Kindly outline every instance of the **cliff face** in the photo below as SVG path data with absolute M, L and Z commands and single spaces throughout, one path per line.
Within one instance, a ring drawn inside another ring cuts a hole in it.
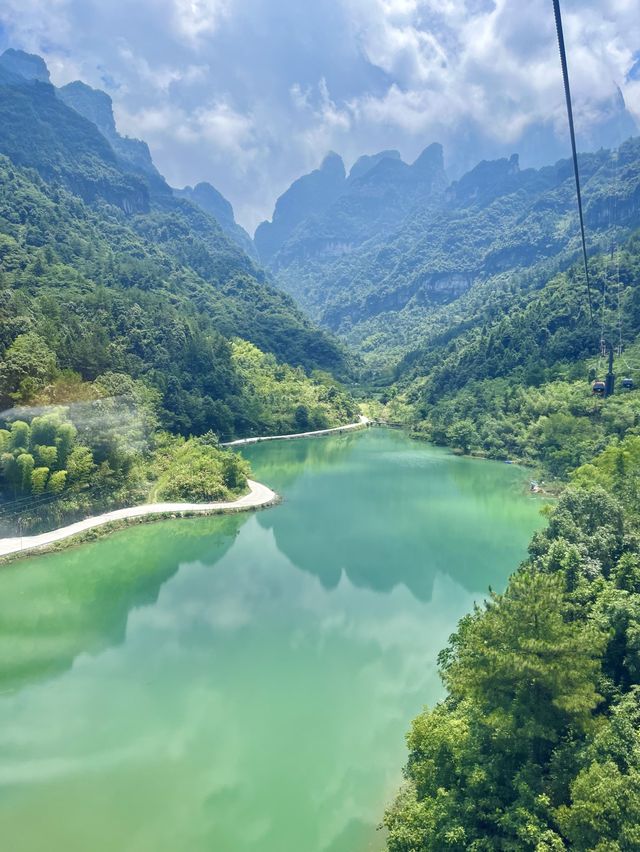
M 284 194 L 278 198 L 271 222 L 263 222 L 256 230 L 254 240 L 261 261 L 266 264 L 273 259 L 279 249 L 298 226 L 309 217 L 317 216 L 326 210 L 331 204 L 344 190 L 346 182 L 346 175 L 343 160 L 337 155 L 331 152 L 324 160 L 320 168 L 296 180 Z
M 179 198 L 187 199 L 204 211 L 215 218 L 226 235 L 238 245 L 254 260 L 258 259 L 256 249 L 249 235 L 241 226 L 236 223 L 232 205 L 217 189 L 207 182 L 202 182 L 193 187 L 188 186 L 181 189 L 173 189 L 174 195 Z
M 154 177 L 159 177 L 159 173 L 153 163 L 149 149 L 146 143 L 140 140 L 121 136 L 117 131 L 113 111 L 112 101 L 109 95 L 103 91 L 94 89 L 79 80 L 57 89 L 58 97 L 66 104 L 94 124 L 108 141 L 123 166 L 137 172 Z
M 576 250 L 577 226 L 573 169 L 570 159 L 538 169 L 521 169 L 518 155 L 483 161 L 451 184 L 444 171 L 442 147 L 433 144 L 410 166 L 390 152 L 359 160 L 340 195 L 319 215 L 310 216 L 298 225 L 268 263 L 281 286 L 298 300 L 318 321 L 359 345 L 363 339 L 388 339 L 387 327 L 413 327 L 420 316 L 458 298 L 472 288 L 496 276 L 529 269 L 552 258 L 557 263 L 566 263 Z M 623 233 L 640 225 L 640 139 L 631 139 L 614 152 L 604 150 L 580 156 L 587 227 L 594 248 L 615 225 Z
M 8 50 L 0 58 L 0 67 L 8 74 L 0 78 L 0 153 L 10 157 L 17 164 L 34 168 L 45 180 L 60 182 L 88 203 L 101 199 L 120 208 L 128 214 L 149 211 L 149 191 L 143 180 L 123 168 L 111 145 L 95 124 L 64 103 L 48 80 L 50 75 L 42 59 L 21 52 Z
M 149 208 L 149 194 L 144 182 L 120 168 L 113 150 L 94 125 L 63 104 L 56 96 L 52 86 L 40 82 L 3 85 L 0 81 L 0 153 L 7 155 L 17 164 L 34 168 L 45 180 L 61 182 L 84 200 L 90 202 L 101 199 L 118 206 L 126 212 L 146 212 Z

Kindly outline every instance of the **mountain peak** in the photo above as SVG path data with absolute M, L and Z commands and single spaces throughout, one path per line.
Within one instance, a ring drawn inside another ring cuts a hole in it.
M 420 170 L 434 170 L 432 169 L 444 170 L 444 157 L 443 146 L 439 143 L 435 142 L 427 146 L 416 159 L 412 165 L 412 168 Z
M 60 88 L 57 92 L 63 101 L 97 126 L 106 137 L 110 138 L 116 135 L 116 127 L 113 112 L 112 100 L 108 94 L 103 91 L 95 89 L 80 81 L 74 81 Z
M 319 169 L 322 173 L 336 177 L 341 176 L 344 180 L 346 177 L 346 170 L 341 156 L 333 151 L 329 151 L 324 158 Z
M 50 74 L 45 62 L 40 56 L 11 48 L 8 48 L 0 57 L 0 66 L 12 73 L 28 80 L 34 80 L 46 83 L 50 83 Z
M 233 208 L 230 202 L 213 186 L 207 182 L 201 182 L 193 187 L 187 186 L 180 190 L 174 190 L 174 194 L 189 199 L 215 218 L 222 225 L 236 225 Z

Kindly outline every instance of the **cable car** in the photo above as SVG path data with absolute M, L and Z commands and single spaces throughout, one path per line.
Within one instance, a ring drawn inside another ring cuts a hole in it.
M 604 396 L 606 389 L 606 383 L 601 380 L 597 380 L 592 383 L 592 391 L 594 395 L 599 396 Z
M 634 389 L 634 381 L 631 377 L 626 377 L 622 379 L 622 388 L 625 390 L 630 391 Z

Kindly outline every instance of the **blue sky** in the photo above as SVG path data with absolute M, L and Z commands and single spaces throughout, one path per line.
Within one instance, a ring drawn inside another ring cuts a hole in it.
M 410 161 L 432 140 L 452 145 L 460 128 L 473 122 L 498 142 L 513 144 L 536 122 L 551 122 L 562 133 L 566 132 L 551 0 L 112 0 L 3 0 L 0 10 L 0 47 L 16 46 L 43 55 L 58 86 L 77 78 L 110 92 L 120 131 L 147 140 L 157 165 L 173 186 L 209 179 L 233 202 L 237 217 L 250 230 L 271 212 L 275 198 L 298 175 L 315 167 L 329 148 L 343 155 L 348 166 L 360 155 L 392 146 Z M 640 76 L 637 71 L 640 31 L 638 0 L 564 0 L 565 21 L 579 121 L 591 121 L 601 102 L 620 84 L 629 108 L 640 116 Z

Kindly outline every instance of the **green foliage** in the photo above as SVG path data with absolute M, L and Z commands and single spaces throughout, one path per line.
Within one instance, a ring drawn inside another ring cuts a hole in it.
M 577 269 L 562 275 L 489 291 L 486 287 L 464 299 L 455 322 L 452 309 L 440 315 L 442 333 L 402 365 L 400 382 L 388 396 L 405 404 L 405 420 L 417 422 L 415 432 L 460 451 L 536 463 L 548 474 L 571 481 L 549 513 L 548 527 L 533 537 L 527 561 L 511 579 L 506 590 L 463 619 L 439 661 L 448 697 L 416 719 L 408 739 L 407 784 L 386 816 L 391 852 L 434 850 L 632 850 L 640 848 L 638 702 L 640 683 L 640 394 L 620 392 L 606 400 L 594 399 L 588 384 L 598 366 L 594 333 L 580 307 Z M 640 318 L 637 283 L 640 279 L 640 239 L 634 236 L 619 254 L 621 332 L 629 346 L 617 370 L 635 362 Z M 591 260 L 596 289 L 612 281 L 609 256 Z M 617 308 L 615 316 L 604 309 L 605 328 L 617 327 Z M 473 303 L 478 315 L 462 317 Z
M 246 487 L 246 471 L 235 457 L 208 443 L 187 441 L 168 452 L 176 470 L 161 467 L 168 447 L 158 428 L 185 436 L 214 434 L 222 440 L 252 434 L 342 423 L 353 416 L 354 404 L 323 370 L 347 376 L 350 368 L 343 347 L 302 316 L 291 299 L 268 282 L 264 273 L 223 233 L 215 219 L 190 201 L 177 197 L 154 168 L 144 144 L 125 139 L 80 115 L 99 103 L 105 122 L 114 124 L 107 98 L 77 83 L 58 93 L 51 85 L 0 73 L 0 404 L 7 429 L 0 430 L 0 498 L 4 519 L 19 512 L 25 525 L 46 524 L 102 506 L 147 499 L 155 487 L 176 499 L 217 499 L 238 493 Z
M 54 494 L 61 494 L 65 488 L 67 476 L 67 473 L 64 469 L 51 473 L 47 485 L 47 492 Z
M 230 340 L 235 334 L 252 341 L 279 360 L 302 366 L 307 374 L 319 367 L 344 371 L 345 359 L 337 344 L 305 320 L 288 298 L 254 276 L 252 264 L 221 235 L 214 222 L 186 202 L 176 202 L 176 209 L 146 213 L 130 221 L 109 206 L 89 207 L 60 188 L 53 189 L 0 157 L 0 235 L 5 234 L 9 250 L 0 253 L 0 405 L 7 409 L 16 402 L 74 402 L 83 388 L 110 373 L 143 381 L 160 399 L 158 414 L 164 428 L 187 435 L 214 430 L 225 440 L 245 433 L 246 415 L 241 376 L 234 365 Z M 254 428 L 266 433 L 275 417 L 268 411 Z
M 278 363 L 272 355 L 265 354 L 246 341 L 235 340 L 232 345 L 232 363 L 241 380 L 244 418 L 241 431 L 246 435 L 266 433 L 283 434 L 327 428 L 354 421 L 357 415 L 356 406 L 349 396 L 327 374 L 315 373 L 313 378 L 309 379 L 301 368 L 294 368 Z
M 153 404 L 158 400 L 145 386 L 126 376 L 105 375 L 98 388 L 103 392 L 121 391 L 119 396 L 99 397 L 69 408 L 58 407 L 33 417 L 32 421 L 16 420 L 0 436 L 5 448 L 0 460 L 0 507 L 7 533 L 11 533 L 19 516 L 23 530 L 43 528 L 111 506 L 159 500 L 184 501 L 231 501 L 246 491 L 249 466 L 239 455 L 221 448 L 214 433 L 190 439 L 158 432 Z
M 21 401 L 30 397 L 52 379 L 56 372 L 56 358 L 41 337 L 33 333 L 18 335 L 7 349 L 0 364 L 0 398 L 11 399 Z
M 37 496 L 42 494 L 45 490 L 49 477 L 50 471 L 48 467 L 39 467 L 34 469 L 31 475 L 31 486 L 30 490 L 32 495 Z
M 51 493 L 60 493 L 65 487 L 67 474 L 64 466 L 71 452 L 85 453 L 92 459 L 91 450 L 87 447 L 74 446 L 78 433 L 72 423 L 67 420 L 63 410 L 54 410 L 48 413 L 34 417 L 30 423 L 23 420 L 13 420 L 10 430 L 2 431 L 2 443 L 5 447 L 0 472 L 0 497 L 10 501 L 18 497 L 39 496 L 46 490 Z M 51 442 L 44 445 L 41 441 Z
M 631 850 L 637 848 L 640 752 L 637 730 L 640 679 L 640 554 L 636 534 L 638 514 L 627 510 L 604 488 L 590 484 L 589 488 L 569 487 L 552 511 L 548 528 L 534 537 L 528 562 L 512 577 L 504 595 L 492 594 L 488 602 L 463 619 L 439 661 L 448 696 L 444 702 L 416 718 L 408 740 L 410 755 L 406 771 L 409 783 L 386 815 L 391 852 L 447 849 L 526 849 Z M 595 461 L 607 465 L 603 455 Z
M 532 386 L 544 381 L 546 364 L 534 357 L 540 341 L 545 338 L 557 361 L 563 351 L 583 347 L 585 324 L 547 322 L 548 314 L 539 314 L 537 326 L 529 322 L 525 334 L 519 314 L 531 294 L 577 256 L 575 194 L 571 164 L 567 160 L 538 170 L 520 169 L 516 158 L 482 163 L 446 188 L 439 181 L 423 183 L 403 164 L 387 159 L 362 180 L 347 184 L 336 201 L 319 215 L 306 215 L 270 261 L 275 277 L 324 325 L 338 332 L 364 353 L 371 376 L 380 377 L 400 357 L 399 375 L 404 378 L 419 363 L 421 375 L 441 372 L 443 381 L 456 381 L 456 375 L 441 358 L 476 336 L 483 326 L 501 322 L 505 333 L 493 335 L 494 351 L 464 362 L 462 374 L 467 381 L 484 368 L 484 357 L 497 367 L 500 360 L 522 365 L 523 379 Z M 580 156 L 587 221 L 587 235 L 593 249 L 604 249 L 640 225 L 636 200 L 640 181 L 640 139 L 628 139 L 617 152 L 601 151 Z M 578 272 L 572 283 L 584 301 L 584 283 Z M 566 298 L 564 307 L 571 311 L 577 299 Z M 511 346 L 508 335 L 513 328 L 517 338 Z M 594 290 L 602 283 L 594 273 Z M 574 319 L 579 311 L 573 310 L 566 319 Z
M 210 435 L 188 440 L 165 437 L 156 455 L 155 464 L 158 480 L 153 494 L 157 500 L 186 500 L 204 502 L 233 500 L 247 490 L 247 478 L 250 469 L 248 464 L 240 455 L 218 448 L 215 436 Z

